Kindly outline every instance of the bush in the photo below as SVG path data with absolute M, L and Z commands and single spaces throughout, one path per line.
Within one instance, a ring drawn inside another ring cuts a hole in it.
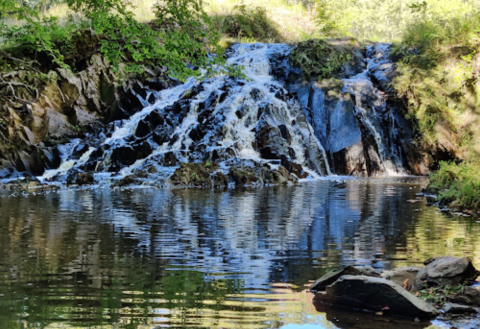
M 316 77 L 323 78 L 329 78 L 340 71 L 341 68 L 344 63 L 352 59 L 352 55 L 348 49 L 330 44 L 324 40 L 316 39 L 302 42 L 293 50 L 290 56 L 290 61 L 293 66 L 300 67 L 308 78 Z
M 60 26 L 56 18 L 39 19 L 38 11 L 31 9 L 22 11 L 20 7 L 14 5 L 15 0 L 7 0 L 7 6 L 0 6 L 0 13 L 9 8 L 11 14 L 27 22 L 18 26 L 2 24 L 0 30 L 0 36 L 7 39 L 6 47 L 10 51 L 17 49 L 19 53 L 33 53 L 33 58 L 41 54 L 58 66 L 67 67 L 64 59 L 72 50 L 71 43 L 72 35 L 85 28 L 90 28 L 99 38 L 100 50 L 117 70 L 121 65 L 126 72 L 142 73 L 143 66 L 156 65 L 168 67 L 173 75 L 181 79 L 201 73 L 193 69 L 187 63 L 197 67 L 210 68 L 225 61 L 222 56 L 209 56 L 210 53 L 219 53 L 220 49 L 216 47 L 218 36 L 211 27 L 211 22 L 203 10 L 203 0 L 165 0 L 157 4 L 155 9 L 160 27 L 170 26 L 175 28 L 160 28 L 138 22 L 134 17 L 129 2 L 125 0 L 64 0 L 75 11 L 83 13 L 86 19 L 79 25 L 68 24 Z
M 480 203 L 480 166 L 477 164 L 462 164 L 458 165 L 453 163 L 442 162 L 439 170 L 430 176 L 431 181 L 429 187 L 438 193 L 438 201 L 445 206 L 461 210 L 474 210 L 476 213 L 479 209 Z
M 229 15 L 212 15 L 212 22 L 214 27 L 220 34 L 224 34 L 230 37 L 241 39 L 247 39 L 266 42 L 271 41 L 282 41 L 280 34 L 272 21 L 268 18 L 266 9 L 262 7 L 257 7 L 249 8 L 244 5 L 234 6 L 234 12 Z

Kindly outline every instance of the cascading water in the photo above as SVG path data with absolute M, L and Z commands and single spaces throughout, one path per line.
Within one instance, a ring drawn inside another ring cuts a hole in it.
M 282 165 L 299 178 L 316 177 L 330 174 L 325 150 L 315 137 L 312 127 L 308 124 L 298 100 L 286 90 L 283 83 L 276 80 L 271 73 L 274 69 L 270 60 L 273 54 L 287 57 L 292 47 L 280 44 L 236 44 L 232 49 L 228 60 L 229 64 L 242 67 L 245 78 L 241 79 L 221 75 L 201 81 L 190 79 L 184 84 L 159 92 L 155 103 L 134 114 L 128 119 L 114 124 L 111 131 L 69 148 L 70 156 L 66 155 L 59 169 L 47 171 L 39 180 L 43 181 L 54 180 L 63 181 L 73 174 L 80 172 L 94 172 L 95 179 L 100 182 L 113 178 L 120 178 L 132 174 L 149 176 L 145 181 L 163 184 L 180 163 L 216 162 L 220 164 L 220 170 L 226 173 L 233 166 L 258 168 L 266 166 L 272 169 Z
M 408 174 L 409 162 L 405 148 L 411 139 L 411 131 L 406 122 L 398 123 L 403 114 L 389 99 L 391 90 L 390 85 L 395 73 L 395 65 L 388 56 L 390 44 L 375 44 L 366 47 L 365 69 L 358 67 L 355 73 L 345 74 L 343 80 L 325 80 L 313 83 L 302 81 L 300 73 L 294 78 L 290 77 L 288 81 L 293 81 L 288 87 L 291 92 L 298 94 L 308 120 L 313 127 L 317 138 L 321 141 L 327 152 L 327 157 L 334 173 L 342 175 L 369 176 L 385 175 L 390 176 Z
M 312 178 L 333 174 L 362 176 L 406 174 L 409 163 L 404 154 L 405 137 L 400 133 L 397 109 L 389 104 L 386 94 L 395 68 L 388 56 L 389 44 L 367 46 L 365 64 L 332 87 L 330 81 L 311 82 L 302 80 L 302 72 L 290 66 L 288 57 L 293 47 L 281 44 L 236 44 L 230 50 L 228 64 L 242 68 L 245 78 L 239 78 L 222 75 L 198 81 L 192 78 L 185 83 L 157 93 L 155 102 L 149 105 L 150 94 L 144 99 L 137 95 L 145 107 L 125 120 L 113 122 L 104 132 L 83 140 L 75 140 L 60 149 L 62 162 L 58 169 L 48 171 L 38 179 L 43 182 L 53 181 L 70 182 L 81 172 L 92 173 L 95 181 L 108 183 L 130 176 L 138 183 L 161 185 L 169 184 L 169 180 L 181 163 L 218 164 L 216 171 L 228 176 L 232 168 L 248 168 L 258 176 L 261 170 L 276 170 L 283 166 L 290 178 Z

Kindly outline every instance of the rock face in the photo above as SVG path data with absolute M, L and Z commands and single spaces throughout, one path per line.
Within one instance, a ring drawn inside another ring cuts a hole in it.
M 425 268 L 418 272 L 415 283 L 418 288 L 426 286 L 430 286 L 447 285 L 454 286 L 465 283 L 470 284 L 478 277 L 480 273 L 475 268 L 469 258 L 440 257 L 428 261 Z
M 182 83 L 168 77 L 165 70 L 146 71 L 147 77 L 140 81 L 132 78 L 117 86 L 115 76 L 102 56 L 83 44 L 81 48 L 88 49 L 88 57 L 81 60 L 74 71 L 57 69 L 52 80 L 43 86 L 37 98 L 31 95 L 28 103 L 6 105 L 0 115 L 8 118 L 5 130 L 17 141 L 15 150 L 0 150 L 0 178 L 22 175 L 36 175 L 43 182 L 64 182 L 80 173 L 92 174 L 94 182 L 118 184 L 124 177 L 137 176 L 132 182 L 157 186 L 214 187 L 253 185 L 288 184 L 303 179 L 335 174 L 370 176 L 392 173 L 420 173 L 411 152 L 411 127 L 402 117 L 401 109 L 388 97 L 389 83 L 395 74 L 395 66 L 388 58 L 388 45 L 378 44 L 368 46 L 366 59 L 361 45 L 349 39 L 328 41 L 333 45 L 327 49 L 346 50 L 350 59 L 338 67 L 332 78 L 310 83 L 300 70 L 291 66 L 289 60 L 293 47 L 279 44 L 235 44 L 229 51 L 228 64 L 243 68 L 244 77 L 217 76 L 199 81 L 192 79 Z M 217 168 L 214 173 L 200 167 L 207 162 Z M 0 93 L 8 93 L 9 88 L 3 88 Z
M 432 317 L 436 315 L 436 311 L 434 307 L 411 294 L 395 283 L 386 279 L 363 276 L 357 276 L 345 275 L 326 288 L 326 293 L 317 293 L 315 296 L 316 301 L 326 303 L 334 306 L 374 312 L 381 312 L 395 316 L 424 319 Z
M 291 71 L 288 77 L 289 91 L 297 95 L 304 109 L 307 119 L 314 129 L 316 136 L 325 148 L 332 172 L 343 175 L 366 176 L 382 175 L 395 172 L 402 173 L 425 174 L 428 170 L 412 144 L 413 138 L 413 130 L 411 124 L 405 119 L 404 106 L 394 97 L 391 83 L 396 75 L 396 66 L 388 56 L 390 46 L 386 44 L 376 44 L 366 47 L 366 65 L 345 66 L 342 72 L 333 79 L 326 79 L 310 82 L 315 79 L 305 79 L 300 71 Z M 357 63 L 362 54 L 354 51 L 352 57 Z

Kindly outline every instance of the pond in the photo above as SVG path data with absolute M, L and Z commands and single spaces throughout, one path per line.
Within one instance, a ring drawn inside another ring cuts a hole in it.
M 341 265 L 370 265 L 379 270 L 420 264 L 429 257 L 439 255 L 468 256 L 480 265 L 480 250 L 476 247 L 480 238 L 480 223 L 474 219 L 449 215 L 434 207 L 427 207 L 424 198 L 418 195 L 426 182 L 421 178 L 369 179 L 334 178 L 304 183 L 294 186 L 217 190 L 165 190 L 149 188 L 115 189 L 97 187 L 83 190 L 64 189 L 53 192 L 18 193 L 12 196 L 5 191 L 0 200 L 0 323 L 2 329 L 33 328 L 270 328 L 297 329 L 322 328 L 425 328 L 431 324 L 383 318 L 355 313 L 315 309 L 307 286 L 325 272 Z

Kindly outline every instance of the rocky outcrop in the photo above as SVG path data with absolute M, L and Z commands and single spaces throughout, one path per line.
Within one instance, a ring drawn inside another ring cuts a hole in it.
M 146 69 L 140 80 L 113 71 L 102 56 L 88 47 L 88 56 L 77 61 L 72 57 L 73 70 L 59 68 L 52 72 L 49 81 L 40 86 L 38 94 L 19 104 L 8 101 L 5 110 L 5 127 L 0 126 L 1 132 L 15 142 L 11 149 L 0 150 L 0 178 L 22 174 L 39 176 L 47 169 L 57 168 L 61 159 L 68 163 L 68 167 L 38 178 L 43 182 L 55 180 L 74 184 L 79 173 L 91 173 L 94 182 L 106 181 L 117 184 L 128 175 L 138 176 L 134 181 L 141 184 L 200 187 L 288 184 L 303 179 L 334 174 L 370 176 L 399 172 L 420 173 L 411 164 L 411 127 L 401 119 L 401 112 L 386 96 L 389 82 L 395 74 L 395 67 L 388 57 L 388 45 L 369 45 L 365 59 L 361 44 L 350 39 L 314 43 L 337 59 L 339 66 L 331 73 L 335 78 L 310 82 L 305 79 L 305 74 L 290 65 L 292 47 L 288 45 L 262 45 L 236 44 L 229 51 L 229 65 L 243 67 L 245 77 L 219 76 L 197 81 L 191 78 L 183 84 L 167 76 L 166 69 Z M 219 164 L 215 174 L 198 165 L 207 163 Z M 7 85 L 0 93 L 9 99 L 14 97 Z M 28 88 L 21 87 L 24 92 L 32 94 Z M 95 177 L 101 171 L 103 177 Z
M 310 68 L 308 72 L 294 69 L 289 71 L 286 79 L 290 92 L 297 95 L 304 109 L 307 119 L 314 129 L 316 136 L 325 148 L 332 172 L 343 175 L 366 176 L 383 175 L 394 172 L 401 173 L 426 174 L 429 168 L 413 144 L 414 139 L 412 123 L 405 119 L 405 105 L 395 97 L 391 84 L 397 73 L 395 64 L 389 57 L 389 44 L 374 44 L 366 47 L 366 56 L 354 50 L 349 51 L 351 60 L 344 63 L 341 69 L 327 77 Z M 302 59 L 305 63 L 308 57 L 314 56 L 307 51 L 302 50 Z M 312 51 L 320 46 L 311 45 Z M 300 56 L 294 52 L 294 56 Z
M 38 70 L 24 66 L 1 77 L 8 82 L 0 85 L 0 179 L 7 177 L 40 175 L 47 169 L 56 169 L 60 163 L 58 146 L 67 142 L 73 138 L 84 138 L 86 133 L 94 133 L 113 120 L 123 119 L 142 109 L 146 104 L 139 100 L 138 93 L 149 94 L 148 100 L 153 102 L 156 88 L 166 88 L 175 83 L 161 70 L 146 72 L 146 78 L 141 78 L 148 86 L 144 85 L 133 77 L 124 76 L 124 84 L 117 86 L 121 72 L 114 72 L 108 63 L 95 47 L 87 47 L 85 43 L 92 38 L 80 38 L 74 44 L 74 48 L 89 50 L 75 58 L 65 60 L 72 65 L 72 69 L 58 68 L 48 73 L 48 80 L 41 76 Z
M 382 278 L 378 278 L 363 276 L 344 275 L 326 288 L 326 293 L 317 293 L 315 296 L 315 301 L 329 304 L 333 306 L 341 307 L 359 310 L 363 310 L 396 316 L 422 319 L 434 317 L 437 312 L 433 306 L 418 298 L 408 292 L 400 286 L 393 282 Z

